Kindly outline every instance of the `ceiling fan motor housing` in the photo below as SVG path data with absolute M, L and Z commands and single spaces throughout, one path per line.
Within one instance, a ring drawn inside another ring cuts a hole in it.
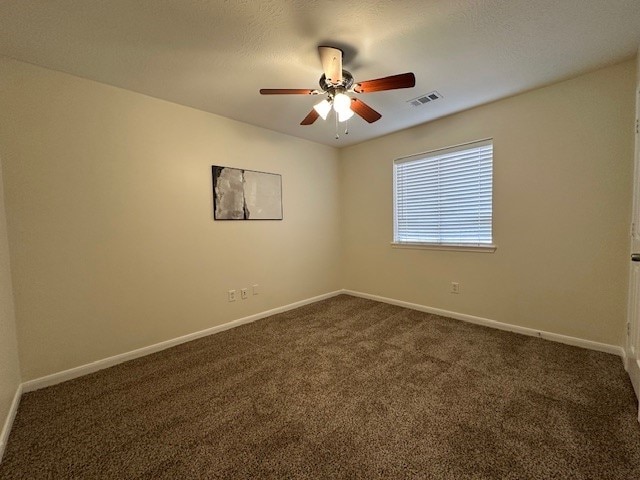
M 332 93 L 338 88 L 343 88 L 344 90 L 348 90 L 354 85 L 354 80 L 352 74 L 346 70 L 342 70 L 342 81 L 338 83 L 332 83 L 327 80 L 325 73 L 320 77 L 319 84 L 322 90 L 328 93 Z

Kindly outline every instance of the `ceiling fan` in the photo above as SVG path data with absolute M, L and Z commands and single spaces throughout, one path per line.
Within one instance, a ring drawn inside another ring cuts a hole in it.
M 319 81 L 320 89 L 261 89 L 259 94 L 266 95 L 290 94 L 311 95 L 326 95 L 324 99 L 314 107 L 302 121 L 300 125 L 311 125 L 321 116 L 325 121 L 332 108 L 336 114 L 336 125 L 340 122 L 345 122 L 356 113 L 370 124 L 382 118 L 381 114 L 359 99 L 349 96 L 349 94 L 359 94 L 405 88 L 415 87 L 415 75 L 410 72 L 356 83 L 352 74 L 342 68 L 343 58 L 343 53 L 341 49 L 329 46 L 319 46 L 318 50 L 322 66 L 324 72 Z

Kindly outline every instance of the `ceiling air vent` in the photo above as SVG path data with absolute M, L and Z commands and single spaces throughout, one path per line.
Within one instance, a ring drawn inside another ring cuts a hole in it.
M 407 101 L 413 106 L 417 107 L 428 103 L 442 98 L 442 95 L 436 91 L 433 91 L 426 94 L 420 96 L 416 98 Z

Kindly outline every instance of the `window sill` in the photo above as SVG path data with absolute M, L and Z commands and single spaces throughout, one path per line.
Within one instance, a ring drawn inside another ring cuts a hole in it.
M 493 253 L 497 249 L 497 245 L 467 245 L 445 244 L 438 244 L 414 242 L 391 242 L 392 248 L 413 249 L 445 250 L 452 251 L 471 251 L 485 253 Z

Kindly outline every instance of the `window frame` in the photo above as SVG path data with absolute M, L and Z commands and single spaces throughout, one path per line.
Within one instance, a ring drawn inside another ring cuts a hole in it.
M 394 248 L 409 249 L 421 249 L 438 250 L 461 251 L 493 253 L 497 248 L 495 243 L 494 224 L 494 197 L 493 193 L 494 167 L 494 154 L 493 147 L 494 139 L 490 137 L 418 153 L 394 159 L 392 164 L 393 198 L 393 239 L 390 245 Z M 396 165 L 416 160 L 435 155 L 442 152 L 452 152 L 464 150 L 467 148 L 473 148 L 474 145 L 480 146 L 483 144 L 491 143 L 492 147 L 491 180 L 491 243 L 487 244 L 478 244 L 441 243 L 412 241 L 398 241 L 398 217 L 397 213 L 398 203 L 398 198 L 396 172 Z

